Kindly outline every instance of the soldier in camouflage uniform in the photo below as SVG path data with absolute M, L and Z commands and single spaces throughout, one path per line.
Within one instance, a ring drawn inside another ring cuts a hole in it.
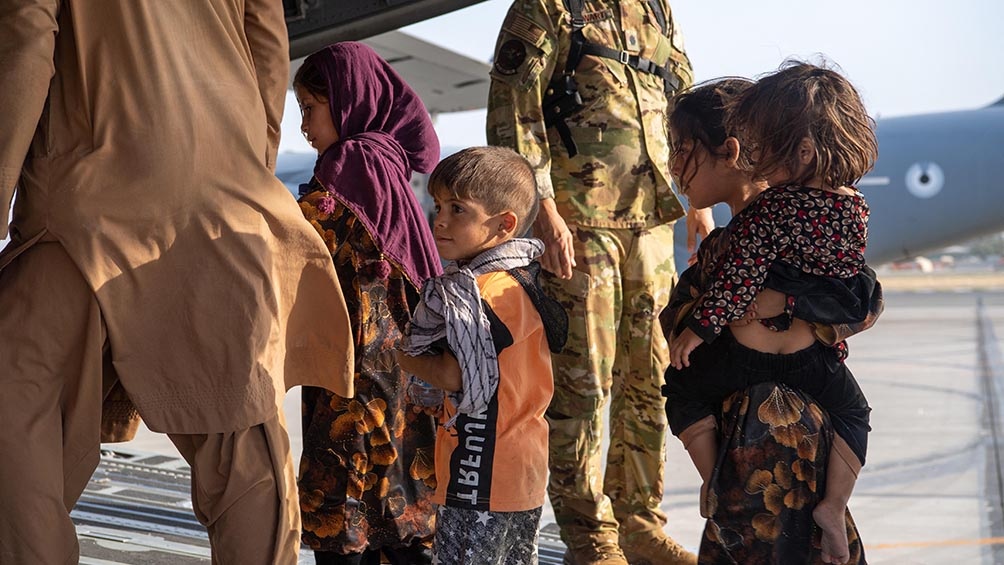
M 555 89 L 552 79 L 564 76 L 572 38 L 572 14 L 562 0 L 515 0 L 503 25 L 496 46 L 488 108 L 488 143 L 511 147 L 527 158 L 535 168 L 542 206 L 534 232 L 547 246 L 541 263 L 552 274 L 544 284 L 565 306 L 570 317 L 569 340 L 562 354 L 553 356 L 555 394 L 547 415 L 550 426 L 550 496 L 567 550 L 565 564 L 654 564 L 696 563 L 696 559 L 662 532 L 667 519 L 661 508 L 667 422 L 659 389 L 669 360 L 666 343 L 657 320 L 675 283 L 672 224 L 684 211 L 670 187 L 666 114 L 668 96 L 692 83 L 692 70 L 665 0 L 589 0 L 582 2 L 581 32 L 587 42 L 616 50 L 615 58 L 585 55 L 573 70 L 582 107 L 563 108 L 565 131 L 545 125 L 544 115 Z M 602 412 L 610 399 L 611 436 L 605 472 L 601 467 Z M 667 79 L 638 69 L 645 65 L 667 69 Z M 710 213 L 694 217 L 710 225 Z

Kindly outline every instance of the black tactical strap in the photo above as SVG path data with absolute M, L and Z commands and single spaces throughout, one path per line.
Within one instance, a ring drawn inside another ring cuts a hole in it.
M 668 35 L 669 31 L 666 25 L 666 17 L 659 0 L 647 0 L 654 13 L 660 29 L 664 35 Z
M 566 7 L 571 15 L 571 40 L 563 74 L 552 81 L 549 86 L 554 102 L 545 105 L 544 112 L 545 123 L 556 128 L 560 138 L 570 157 L 577 156 L 577 148 L 568 126 L 565 121 L 564 117 L 575 109 L 571 107 L 575 100 L 581 101 L 573 75 L 581 60 L 586 43 L 582 30 L 585 26 L 585 22 L 582 16 L 582 0 L 565 0 Z
M 660 0 L 648 0 L 649 5 L 652 9 L 660 29 L 664 36 L 671 37 L 674 31 L 667 25 L 667 19 Z M 668 97 L 680 89 L 682 85 L 678 77 L 673 73 L 667 73 L 668 77 L 662 75 L 656 72 L 664 81 L 665 91 Z
M 573 112 L 575 101 L 582 105 L 573 76 L 583 56 L 587 54 L 614 60 L 644 73 L 651 74 L 663 79 L 667 93 L 678 90 L 681 85 L 680 80 L 664 66 L 659 66 L 649 59 L 613 49 L 587 41 L 582 31 L 586 23 L 583 17 L 583 0 L 564 0 L 565 7 L 569 11 L 571 18 L 570 46 L 563 73 L 559 76 L 552 79 L 548 86 L 549 95 L 545 97 L 543 110 L 546 127 L 555 127 L 570 157 L 577 155 L 577 149 L 568 126 L 565 122 L 565 116 Z M 667 34 L 666 17 L 659 0 L 647 0 L 654 12 L 661 30 Z
M 569 53 L 566 61 L 564 73 L 567 75 L 573 75 L 583 55 L 582 49 L 587 43 L 582 32 L 585 25 L 585 21 L 582 14 L 582 0 L 565 0 L 567 9 L 569 10 L 571 17 L 571 39 Z
M 526 266 L 507 270 L 527 293 L 533 305 L 540 315 L 550 351 L 555 354 L 560 353 L 566 344 L 569 324 L 568 315 L 564 308 L 559 302 L 544 291 L 539 282 L 541 267 L 539 261 L 534 261 Z
M 680 88 L 680 80 L 664 66 L 659 66 L 654 62 L 649 59 L 636 55 L 632 55 L 625 51 L 620 51 L 596 44 L 592 43 L 585 43 L 582 50 L 584 55 L 586 54 L 616 60 L 641 72 L 655 75 L 663 79 L 674 91 Z
M 568 126 L 565 121 L 565 117 L 577 111 L 581 106 L 581 97 L 578 92 L 576 83 L 572 74 L 563 74 L 548 85 L 548 94 L 543 101 L 542 108 L 544 121 L 546 126 L 555 128 L 570 157 L 577 156 L 577 148 Z
M 587 41 L 582 33 L 585 23 L 582 13 L 582 0 L 565 0 L 566 7 L 570 13 L 572 32 L 569 53 L 566 61 L 564 73 L 568 75 L 573 74 L 581 61 L 582 56 L 591 55 L 611 59 L 631 67 L 640 72 L 656 75 L 666 81 L 667 86 L 675 90 L 681 86 L 679 79 L 664 66 L 659 66 L 649 59 L 635 55 L 631 55 L 624 51 L 620 51 Z M 667 33 L 666 24 L 666 17 L 659 0 L 647 0 L 655 13 L 659 26 L 663 33 Z

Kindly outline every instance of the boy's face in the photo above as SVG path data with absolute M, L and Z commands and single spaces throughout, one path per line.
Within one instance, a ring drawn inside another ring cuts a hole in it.
M 317 97 L 302 87 L 296 86 L 294 90 L 301 110 L 301 131 L 307 140 L 316 151 L 321 154 L 340 138 L 331 116 L 328 101 Z
M 433 225 L 434 239 L 441 258 L 452 261 L 463 261 L 472 259 L 482 252 L 493 247 L 511 238 L 512 230 L 505 230 L 504 213 L 493 216 L 489 215 L 483 205 L 476 200 L 455 198 L 449 194 L 433 194 L 435 205 L 436 215 Z

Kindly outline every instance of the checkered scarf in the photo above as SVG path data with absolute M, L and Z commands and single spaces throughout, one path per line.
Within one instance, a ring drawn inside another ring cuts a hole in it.
M 405 332 L 400 348 L 408 355 L 416 356 L 436 351 L 433 345 L 444 337 L 460 365 L 463 384 L 460 391 L 449 393 L 458 413 L 477 414 L 486 410 L 498 387 L 499 377 L 498 361 L 488 318 L 483 309 L 480 292 L 475 279 L 482 274 L 526 266 L 543 253 L 543 243 L 537 239 L 515 238 L 485 251 L 463 266 L 453 262 L 447 263 L 443 275 L 429 279 L 423 284 L 421 300 Z M 447 428 L 452 427 L 457 415 L 445 424 Z

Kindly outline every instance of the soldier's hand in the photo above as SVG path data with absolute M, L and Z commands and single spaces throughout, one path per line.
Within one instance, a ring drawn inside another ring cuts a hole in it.
M 698 241 L 698 235 L 702 241 L 715 227 L 711 207 L 699 209 L 692 206 L 688 209 L 685 221 L 687 229 L 687 250 L 692 253 L 696 252 Z
M 544 269 L 563 279 L 570 279 L 572 275 L 572 269 L 576 264 L 572 242 L 572 234 L 564 220 L 557 211 L 553 199 L 549 198 L 540 200 L 540 209 L 534 225 L 534 235 L 543 241 L 545 248 L 544 252 L 540 259 L 541 265 Z

